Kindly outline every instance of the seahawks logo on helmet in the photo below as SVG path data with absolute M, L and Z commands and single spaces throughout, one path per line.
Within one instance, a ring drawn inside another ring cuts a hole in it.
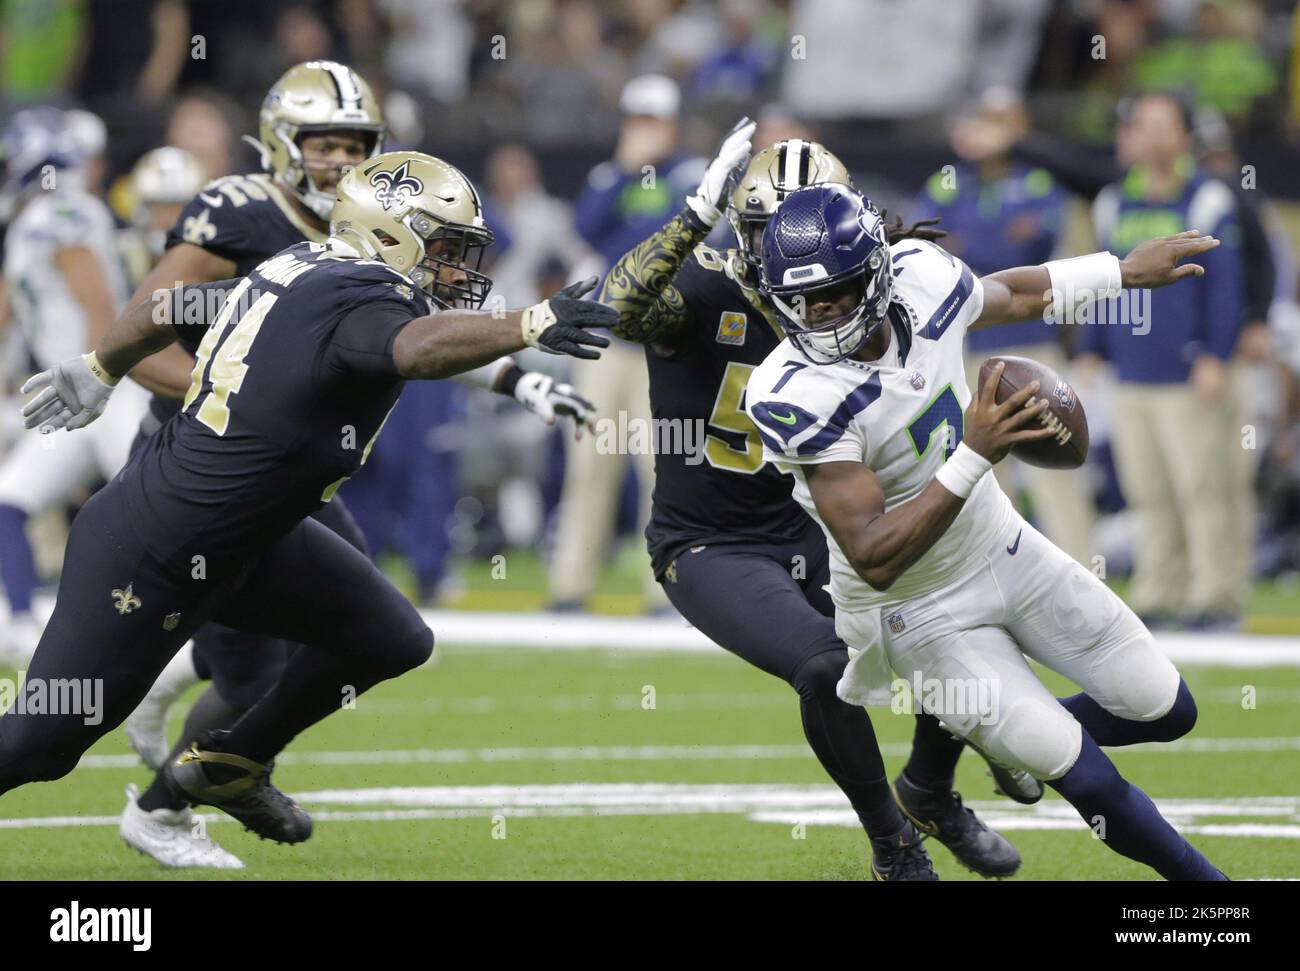
M 399 167 L 391 172 L 381 170 L 374 173 L 369 182 L 377 188 L 376 197 L 386 212 L 395 205 L 400 207 L 406 205 L 413 196 L 417 196 L 424 191 L 424 185 L 420 180 L 408 174 L 409 162 L 404 161 Z

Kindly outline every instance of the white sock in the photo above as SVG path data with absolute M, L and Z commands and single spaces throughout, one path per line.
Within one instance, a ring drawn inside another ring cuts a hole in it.
M 186 690 L 201 680 L 195 668 L 193 657 L 193 641 L 187 641 L 160 674 L 148 696 L 152 702 L 168 705 L 175 701 Z

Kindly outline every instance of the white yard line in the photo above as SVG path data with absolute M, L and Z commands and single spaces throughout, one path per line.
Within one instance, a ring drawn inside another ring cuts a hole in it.
M 487 646 L 508 646 L 512 649 L 556 650 L 602 648 L 632 651 L 705 652 L 722 651 L 700 632 L 675 619 L 569 614 L 426 610 L 421 612 L 441 645 L 460 647 Z M 1300 667 L 1300 637 L 1234 634 L 1168 633 L 1157 633 L 1157 642 L 1177 664 L 1246 668 L 1269 667 Z
M 311 811 L 320 822 L 362 822 L 391 821 L 514 818 L 556 818 L 706 814 L 736 814 L 757 822 L 786 825 L 858 827 L 859 823 L 837 787 L 823 786 L 634 783 L 578 783 L 561 785 L 410 787 L 322 790 L 295 794 Z M 1162 799 L 1158 804 L 1161 811 L 1185 833 L 1246 838 L 1300 839 L 1300 796 L 1291 797 Z M 1004 831 L 1087 829 L 1071 808 L 1059 799 L 1051 798 L 1028 808 L 1004 800 L 970 802 L 992 828 Z M 0 829 L 21 829 L 116 826 L 118 816 L 58 816 L 0 820 Z M 227 821 L 222 815 L 204 815 L 211 821 Z
M 505 763 L 753 760 L 798 760 L 813 757 L 805 744 L 782 745 L 579 746 L 370 750 L 309 752 L 290 750 L 277 757 L 277 765 L 488 764 Z M 1138 752 L 1144 754 L 1206 754 L 1252 752 L 1300 751 L 1300 737 L 1224 738 L 1185 739 L 1167 743 L 1151 743 L 1109 750 L 1113 753 Z M 142 767 L 138 756 L 127 754 L 84 756 L 78 769 L 132 769 Z M 911 743 L 889 743 L 881 746 L 882 754 L 895 758 L 910 755 Z

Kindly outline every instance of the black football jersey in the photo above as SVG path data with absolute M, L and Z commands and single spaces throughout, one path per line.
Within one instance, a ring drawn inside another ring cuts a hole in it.
M 363 462 L 403 386 L 391 357 L 391 343 L 402 326 L 434 309 L 424 294 L 382 262 L 339 258 L 322 244 L 300 243 L 257 266 L 229 294 L 198 347 L 194 381 L 179 414 L 154 434 L 122 473 L 132 528 L 145 540 L 148 551 L 164 564 L 183 564 L 200 554 L 209 563 L 240 564 L 266 540 L 275 538 L 318 509 Z
M 185 207 L 166 239 L 167 248 L 189 242 L 235 263 L 235 276 L 242 277 L 260 263 L 286 248 L 303 241 L 323 242 L 326 237 L 307 223 L 273 187 L 270 176 L 260 173 L 226 176 L 209 183 Z M 151 412 L 159 422 L 165 421 L 179 410 L 180 404 L 173 399 L 155 395 L 151 402 Z M 197 350 L 191 327 L 180 332 L 180 342 L 192 355 Z
M 659 574 L 686 547 L 730 542 L 778 542 L 800 538 L 811 522 L 791 496 L 793 480 L 763 461 L 761 440 L 745 412 L 743 396 L 750 373 L 785 338 L 779 324 L 756 291 L 741 284 L 730 263 L 733 257 L 700 244 L 691 253 L 672 282 L 684 301 L 687 324 L 674 340 L 669 357 L 652 347 L 646 348 L 653 419 L 702 424 L 703 439 L 698 448 L 657 449 L 652 511 L 646 534 L 655 574 Z

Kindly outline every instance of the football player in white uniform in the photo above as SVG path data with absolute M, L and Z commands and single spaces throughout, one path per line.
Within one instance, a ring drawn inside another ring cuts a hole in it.
M 13 312 L 29 352 L 42 370 L 93 348 L 126 301 L 127 286 L 116 249 L 116 231 L 111 213 L 99 199 L 80 188 L 81 151 L 62 110 L 38 107 L 15 114 L 3 135 L 6 164 L 6 194 L 15 201 L 16 215 L 7 230 L 3 272 Z M 37 581 L 31 548 L 25 532 L 28 517 L 62 502 L 99 479 L 111 479 L 123 465 L 148 399 L 144 389 L 128 381 L 96 425 L 60 440 L 34 434 L 21 437 L 0 466 L 0 571 L 10 607 L 10 621 L 0 642 L 0 661 L 24 666 L 39 640 L 42 626 L 32 617 L 31 600 Z
M 1100 253 L 976 278 L 964 264 L 928 241 L 909 240 L 890 246 L 879 212 L 847 185 L 821 185 L 790 193 L 767 225 L 762 244 L 763 286 L 781 311 L 788 338 L 750 375 L 746 409 L 763 437 L 765 457 L 795 475 L 794 496 L 824 528 L 832 552 L 831 583 L 838 631 L 854 655 L 838 689 L 846 702 L 885 704 L 899 687 L 888 668 L 908 682 L 923 707 L 996 760 L 1024 769 L 1059 791 L 1112 849 L 1172 879 L 1223 879 L 1223 875 L 1163 819 L 1147 795 L 1124 780 L 1098 746 L 1172 740 L 1192 729 L 1197 711 L 1187 686 L 1134 613 L 1096 577 L 1048 541 L 1016 512 L 988 470 L 1016 444 L 1054 435 L 1038 419 L 1046 407 L 1035 381 L 997 405 L 991 379 L 974 401 L 963 374 L 962 345 L 967 328 L 1034 318 L 1070 319 L 1075 306 L 1134 287 L 1160 287 L 1205 271 L 1187 260 L 1219 244 L 1194 232 L 1147 241 L 1122 260 Z M 1031 672 L 1028 657 L 1077 682 L 1084 692 L 1058 701 Z

